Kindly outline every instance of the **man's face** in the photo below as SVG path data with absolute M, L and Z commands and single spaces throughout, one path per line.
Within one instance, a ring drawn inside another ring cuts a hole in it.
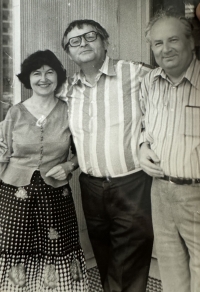
M 76 64 L 80 66 L 84 63 L 85 63 L 93 61 L 98 63 L 99 62 L 103 62 L 105 58 L 105 50 L 107 49 L 107 45 L 105 41 L 103 41 L 99 35 L 98 35 L 96 40 L 92 42 L 87 42 L 82 36 L 82 40 L 80 46 L 76 47 L 71 47 L 69 44 L 68 49 L 68 54 L 71 60 L 73 60 Z M 65 39 L 64 44 L 65 45 L 68 43 L 69 39 L 86 33 L 92 31 L 96 31 L 96 30 L 93 26 L 84 24 L 82 28 L 75 27 L 70 31 Z
M 171 17 L 169 18 L 165 18 L 157 21 L 152 27 L 150 34 L 151 44 L 155 59 L 158 65 L 164 69 L 166 73 L 170 74 L 170 73 L 174 74 L 178 76 L 184 73 L 187 68 L 191 62 L 193 53 L 192 52 L 194 45 L 193 40 L 186 37 L 184 33 L 185 29 L 184 25 L 176 18 Z

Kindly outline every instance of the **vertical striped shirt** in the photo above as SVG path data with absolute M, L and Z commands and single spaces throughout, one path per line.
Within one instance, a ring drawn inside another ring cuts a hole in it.
M 83 72 L 76 73 L 72 79 L 68 79 L 61 93 L 61 99 L 67 101 L 69 105 L 69 123 L 76 148 L 80 168 L 85 173 L 98 177 L 108 176 L 113 177 L 125 175 L 140 170 L 138 155 L 138 141 L 141 130 L 141 111 L 139 103 L 139 90 L 142 78 L 148 73 L 150 69 L 141 63 L 137 63 L 120 60 L 114 61 L 107 56 L 99 72 L 94 85 L 88 83 L 84 76 Z
M 181 81 L 175 85 L 171 83 L 164 71 L 160 68 L 155 69 L 145 76 L 141 86 L 141 94 L 140 98 L 141 106 L 144 116 L 144 125 L 145 129 L 142 135 L 140 142 L 145 141 L 149 141 L 152 149 L 160 159 L 160 165 L 166 175 L 184 178 L 200 178 L 200 62 L 194 57 L 184 76 Z

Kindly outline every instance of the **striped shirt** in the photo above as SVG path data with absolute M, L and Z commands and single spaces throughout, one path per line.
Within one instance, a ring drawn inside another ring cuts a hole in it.
M 114 61 L 107 56 L 96 78 L 96 83 L 92 86 L 85 78 L 83 72 L 77 73 L 72 78 L 67 81 L 61 94 L 63 100 L 67 101 L 69 105 L 69 123 L 78 155 L 79 166 L 83 172 L 98 177 L 108 176 L 112 177 L 121 176 L 140 170 L 138 155 L 138 141 L 141 130 L 141 111 L 139 103 L 139 88 L 141 83 L 141 79 L 148 73 L 150 69 L 141 63 L 137 63 L 120 60 Z
M 142 83 L 140 100 L 142 109 L 144 116 L 144 125 L 145 129 L 141 138 L 140 142 L 145 141 L 149 141 L 152 149 L 160 159 L 160 165 L 166 175 L 183 178 L 200 178 L 200 62 L 194 57 L 183 78 L 178 84 L 174 85 L 169 80 L 164 71 L 160 68 L 155 69 L 146 75 Z

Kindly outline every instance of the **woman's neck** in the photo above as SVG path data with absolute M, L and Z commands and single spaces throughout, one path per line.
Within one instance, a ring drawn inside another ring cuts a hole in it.
M 47 96 L 40 96 L 34 93 L 33 94 L 30 98 L 29 100 L 29 104 L 35 107 L 41 108 L 39 107 L 48 108 L 56 104 L 58 100 L 54 95 L 53 93 L 50 97 L 49 95 Z
M 48 100 L 50 101 L 54 100 L 55 95 L 54 92 L 50 94 L 46 95 L 41 95 L 35 92 L 33 92 L 31 98 L 42 102 L 47 102 Z
M 59 99 L 54 96 L 39 96 L 35 94 L 34 93 L 31 97 L 24 102 L 24 106 L 37 118 L 39 118 L 42 116 L 48 116 L 48 115 L 52 110 L 55 106 L 57 104 L 58 100 Z

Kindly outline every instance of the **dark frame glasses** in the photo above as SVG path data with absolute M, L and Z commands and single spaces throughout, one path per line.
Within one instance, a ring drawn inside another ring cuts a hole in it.
M 89 32 L 88 32 L 78 36 L 70 38 L 67 44 L 65 45 L 64 49 L 66 50 L 69 45 L 72 47 L 77 47 L 81 45 L 82 39 L 83 38 L 88 42 L 92 42 L 96 40 L 98 35 L 99 35 L 99 33 L 95 31 L 91 31 Z

